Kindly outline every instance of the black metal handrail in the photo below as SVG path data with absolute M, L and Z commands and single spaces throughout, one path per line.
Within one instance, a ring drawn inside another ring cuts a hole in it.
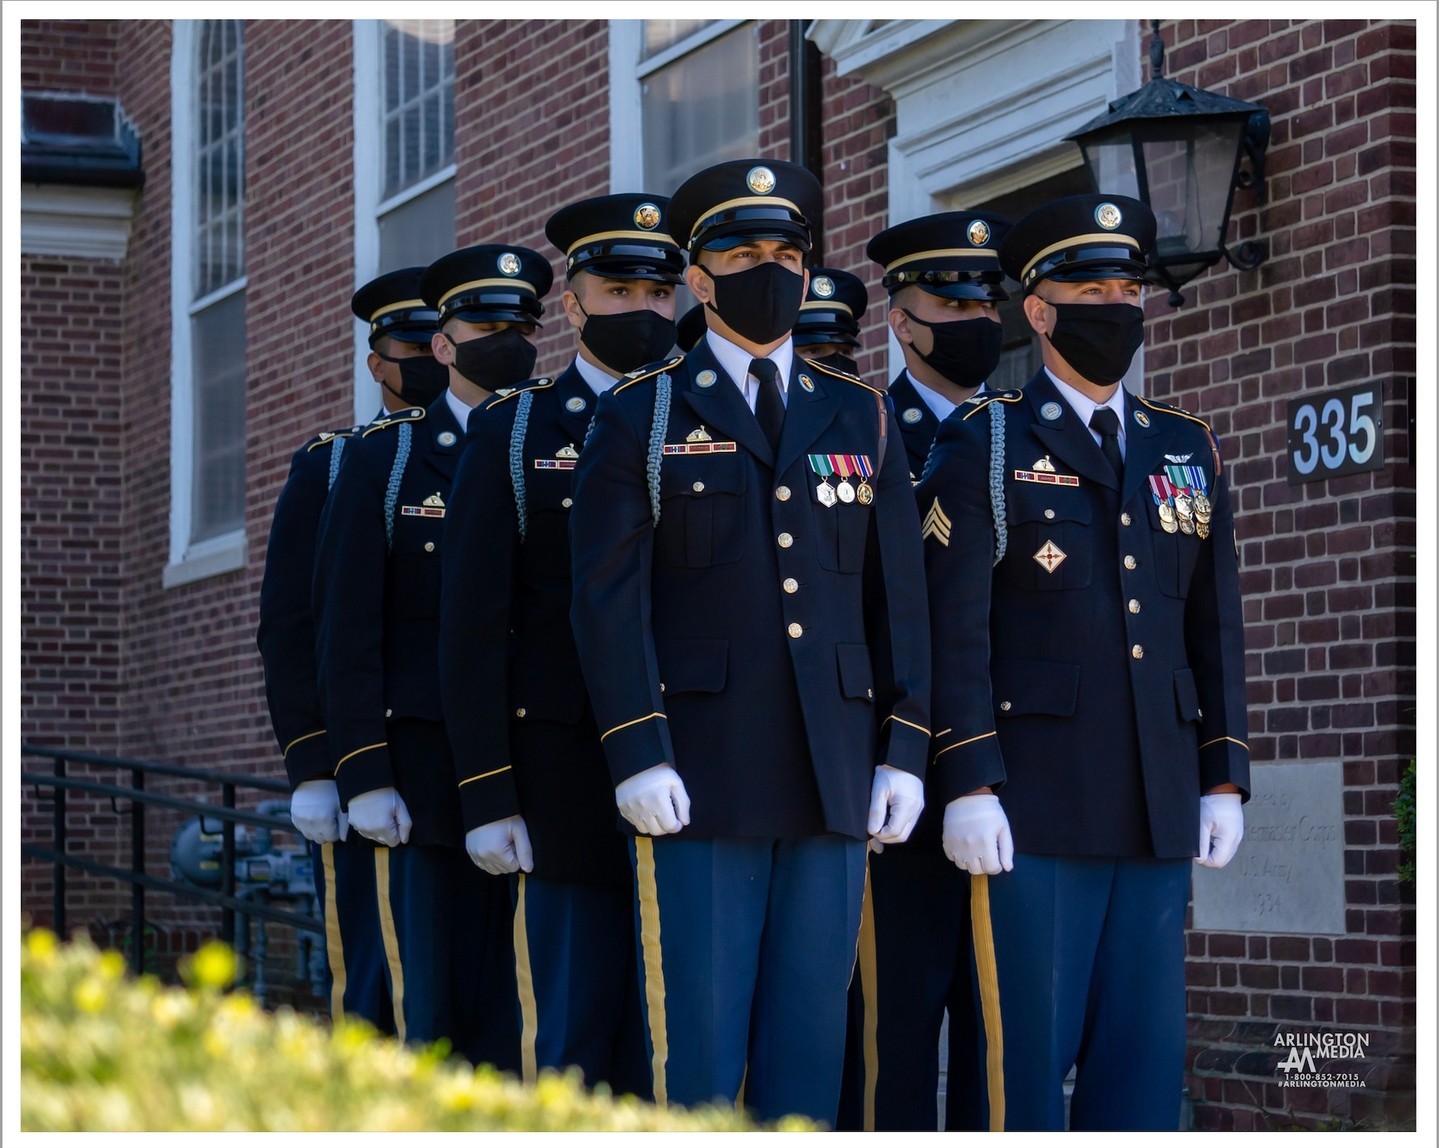
M 148 888 L 221 909 L 221 940 L 234 947 L 237 913 L 314 933 L 319 927 L 317 919 L 237 896 L 235 878 L 235 825 L 246 825 L 273 831 L 295 832 L 289 818 L 236 808 L 236 794 L 243 790 L 288 795 L 291 789 L 283 780 L 22 743 L 22 755 L 47 759 L 53 763 L 50 774 L 21 769 L 21 784 L 35 787 L 37 797 L 54 801 L 52 846 L 22 843 L 21 855 L 53 865 L 53 908 L 55 932 L 66 936 L 66 873 L 70 868 L 130 883 L 132 923 L 128 960 L 133 972 L 142 971 L 145 897 Z M 220 823 L 221 842 L 220 887 L 218 891 L 146 873 L 145 806 L 153 806 L 195 814 Z M 73 791 L 109 797 L 113 809 L 120 813 L 119 798 L 130 801 L 131 864 L 129 869 L 72 855 L 67 849 L 66 796 Z M 178 778 L 221 787 L 220 805 L 147 791 L 146 776 Z M 130 786 L 69 774 L 69 764 L 94 765 L 131 773 Z

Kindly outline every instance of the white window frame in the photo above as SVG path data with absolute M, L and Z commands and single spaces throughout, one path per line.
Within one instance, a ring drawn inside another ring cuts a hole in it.
M 383 74 L 382 20 L 360 19 L 353 20 L 354 213 L 354 286 L 367 282 L 380 272 L 380 216 L 456 177 L 457 165 L 452 162 L 396 195 L 381 199 L 384 177 L 381 162 L 384 152 L 381 86 L 377 78 Z M 379 391 L 368 370 L 368 325 L 356 317 L 354 321 L 354 421 L 361 424 L 372 420 L 380 403 Z
M 746 20 L 720 20 L 669 47 L 648 60 L 641 60 L 643 48 L 643 20 L 610 20 L 609 25 L 610 140 L 610 191 L 615 193 L 651 190 L 658 194 L 665 194 L 674 189 L 642 189 L 635 186 L 635 173 L 644 172 L 642 109 L 642 84 L 645 77 L 684 56 L 752 21 Z
M 246 560 L 246 536 L 244 527 L 198 542 L 191 543 L 196 460 L 194 434 L 195 395 L 192 368 L 192 316 L 198 311 L 247 288 L 247 275 L 200 299 L 193 299 L 196 271 L 189 237 L 194 233 L 196 199 L 194 186 L 196 130 L 194 101 L 196 41 L 200 20 L 175 20 L 173 24 L 171 67 L 172 160 L 171 167 L 171 318 L 170 537 L 168 563 L 162 574 L 162 586 L 167 589 L 244 568 Z

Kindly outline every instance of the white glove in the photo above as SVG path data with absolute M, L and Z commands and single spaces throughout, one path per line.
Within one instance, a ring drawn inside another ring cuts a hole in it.
M 1199 852 L 1196 859 L 1200 865 L 1217 869 L 1223 868 L 1234 856 L 1243 837 L 1244 827 L 1241 796 L 1236 793 L 1218 793 L 1200 796 Z
M 960 869 L 972 873 L 993 875 L 1013 869 L 1013 844 L 1008 821 L 997 796 L 993 794 L 972 794 L 954 799 L 947 804 L 943 818 L 942 839 L 944 853 Z
M 292 794 L 290 812 L 292 824 L 309 841 L 320 844 L 343 840 L 347 835 L 348 817 L 341 807 L 336 783 L 330 779 L 316 779 L 300 783 Z
M 907 840 L 924 806 L 924 783 L 915 775 L 888 765 L 878 765 L 874 772 L 867 826 L 867 831 L 872 839 L 871 846 L 873 852 L 883 852 L 883 843 L 898 843 Z
M 380 844 L 391 847 L 407 842 L 413 824 L 404 801 L 394 788 L 388 787 L 366 792 L 351 799 L 348 804 L 349 822 L 361 835 Z
M 641 833 L 656 836 L 677 832 L 690 822 L 690 800 L 680 777 L 670 765 L 662 764 L 646 769 L 615 786 L 616 803 L 621 815 Z
M 466 834 L 465 845 L 472 862 L 488 874 L 503 875 L 522 870 L 530 873 L 533 869 L 532 849 L 523 816 L 515 815 L 474 828 Z

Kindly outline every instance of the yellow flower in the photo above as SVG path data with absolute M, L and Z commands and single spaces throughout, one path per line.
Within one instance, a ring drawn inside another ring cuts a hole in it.
M 208 941 L 186 962 L 183 971 L 187 981 L 193 988 L 221 990 L 228 988 L 235 980 L 238 969 L 237 957 L 229 947 L 218 941 Z

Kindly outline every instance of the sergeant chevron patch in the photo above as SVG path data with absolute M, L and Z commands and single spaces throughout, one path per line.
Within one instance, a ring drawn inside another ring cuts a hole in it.
M 947 547 L 949 543 L 951 530 L 951 521 L 942 509 L 937 496 L 922 523 L 922 539 L 932 537 L 942 545 Z

